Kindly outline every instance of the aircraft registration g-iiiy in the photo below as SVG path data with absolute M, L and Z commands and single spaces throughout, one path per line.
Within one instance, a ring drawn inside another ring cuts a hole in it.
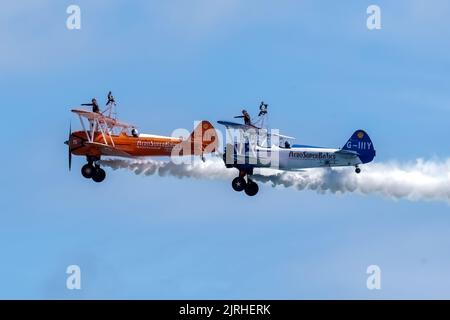
M 69 170 L 71 169 L 72 155 L 85 156 L 87 161 L 81 170 L 83 176 L 96 182 L 100 182 L 105 179 L 106 173 L 98 163 L 102 156 L 124 157 L 173 156 L 200 155 L 203 159 L 203 154 L 211 153 L 216 150 L 218 142 L 217 133 L 211 123 L 207 121 L 201 121 L 187 139 L 173 137 L 138 133 L 136 126 L 118 121 L 115 117 L 114 109 L 116 104 L 110 92 L 106 110 L 101 112 L 95 100 L 90 104 L 84 104 L 93 106 L 93 111 L 77 109 L 70 110 L 78 115 L 83 130 L 73 132 L 69 131 L 69 139 L 64 143 L 68 145 L 69 159 Z
M 356 130 L 343 146 L 342 148 L 328 148 L 296 144 L 292 144 L 293 137 L 286 136 L 276 133 L 271 133 L 265 126 L 267 114 L 267 105 L 262 102 L 260 106 L 260 110 L 257 121 L 253 123 L 244 109 L 242 113 L 246 124 L 224 121 L 218 121 L 218 123 L 225 126 L 231 143 L 227 142 L 223 156 L 224 161 L 227 168 L 235 168 L 239 170 L 239 175 L 232 182 L 232 186 L 235 191 L 243 191 L 250 196 L 256 195 L 259 189 L 257 184 L 251 178 L 254 169 L 268 167 L 288 171 L 300 171 L 308 168 L 354 166 L 356 174 L 361 172 L 359 165 L 371 162 L 376 154 L 373 144 L 368 134 L 363 130 Z M 236 142 L 236 136 L 241 136 L 240 141 Z M 239 135 L 231 131 L 240 131 Z M 261 134 L 265 139 L 260 139 Z

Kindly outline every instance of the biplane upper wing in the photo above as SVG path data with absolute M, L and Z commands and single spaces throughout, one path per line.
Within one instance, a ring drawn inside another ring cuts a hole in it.
M 84 144 L 85 146 L 94 148 L 98 150 L 102 154 L 100 155 L 112 156 L 131 157 L 133 156 L 128 153 L 111 146 L 105 144 L 94 142 L 85 142 Z
M 254 129 L 260 130 L 262 129 L 253 125 L 249 125 L 243 124 L 227 121 L 218 121 L 219 124 L 223 125 L 227 128 L 247 130 Z M 280 139 L 290 140 L 294 140 L 296 138 L 294 137 L 288 136 L 276 133 L 268 132 L 268 134 L 272 136 L 276 136 Z
M 238 123 L 227 121 L 217 121 L 217 123 L 218 123 L 225 126 L 227 128 L 240 129 L 244 130 L 255 129 L 262 129 L 253 125 L 249 125 Z
M 91 121 L 96 120 L 103 122 L 108 126 L 112 126 L 124 128 L 127 128 L 136 127 L 132 125 L 127 123 L 121 122 L 113 118 L 105 116 L 103 114 L 90 111 L 81 109 L 72 109 L 71 111 L 74 113 Z

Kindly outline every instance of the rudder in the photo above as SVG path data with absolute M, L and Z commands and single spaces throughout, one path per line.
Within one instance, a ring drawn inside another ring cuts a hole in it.
M 218 135 L 213 125 L 208 121 L 204 120 L 200 121 L 194 130 L 191 134 L 188 140 L 191 142 L 193 149 L 193 154 L 198 154 L 209 153 L 213 152 L 217 150 L 218 139 Z
M 367 163 L 372 161 L 376 154 L 373 144 L 368 134 L 363 130 L 356 130 L 344 146 L 342 150 L 352 151 L 357 153 L 362 163 Z

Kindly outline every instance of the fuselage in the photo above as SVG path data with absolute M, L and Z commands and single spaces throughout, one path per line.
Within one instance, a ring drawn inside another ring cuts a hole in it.
M 245 135 L 234 132 L 229 133 L 231 143 L 227 143 L 224 149 L 223 159 L 227 168 L 235 168 L 239 171 L 238 176 L 233 179 L 232 183 L 232 187 L 236 192 L 244 191 L 249 196 L 253 196 L 257 194 L 259 189 L 258 185 L 251 178 L 254 174 L 254 168 L 270 168 L 287 171 L 301 171 L 308 168 L 354 166 L 356 175 L 362 172 L 359 165 L 371 162 L 374 158 L 376 154 L 373 144 L 369 136 L 365 131 L 360 129 L 355 131 L 342 148 L 327 148 L 304 145 L 291 145 L 289 141 L 292 137 L 284 136 L 277 133 L 270 136 L 278 137 L 277 144 L 270 144 L 271 139 L 263 139 L 263 143 L 270 141 L 267 146 L 261 146 L 259 136 L 252 133 Z M 234 129 L 238 128 L 242 131 L 247 127 L 235 123 L 220 121 L 219 123 L 224 125 L 229 129 Z
M 83 155 L 95 157 L 99 157 L 103 155 L 114 156 L 144 157 L 147 156 L 170 156 L 175 146 L 180 145 L 184 141 L 180 138 L 164 136 L 141 134 L 137 136 L 128 135 L 124 133 L 104 137 L 101 132 L 95 132 L 93 142 L 95 144 L 87 143 L 88 139 L 84 131 L 79 131 L 71 133 L 70 144 L 71 150 L 74 155 Z
M 340 149 L 315 147 L 296 147 L 284 148 L 274 145 L 270 148 L 257 146 L 253 152 L 248 152 L 244 154 L 238 152 L 235 156 L 233 166 L 240 167 L 240 165 L 249 166 L 256 168 L 261 167 L 270 167 L 282 170 L 293 170 L 309 168 L 347 166 L 355 166 L 362 163 L 357 155 L 349 153 L 342 153 Z M 226 162 L 226 157 L 223 158 Z
M 340 154 L 339 149 L 312 147 L 303 147 L 281 148 L 277 146 L 273 146 L 271 149 L 271 153 L 278 153 L 279 169 L 286 170 L 291 170 L 308 168 L 323 167 L 348 166 L 353 166 L 361 163 L 360 159 L 356 156 L 352 155 Z

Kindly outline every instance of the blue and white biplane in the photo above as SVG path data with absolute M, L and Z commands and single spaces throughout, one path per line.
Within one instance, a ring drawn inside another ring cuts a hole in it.
M 227 121 L 217 121 L 226 127 L 227 137 L 223 158 L 227 168 L 235 168 L 239 170 L 239 175 L 232 182 L 232 186 L 235 191 L 243 191 L 250 196 L 256 195 L 260 188 L 251 178 L 255 168 L 271 168 L 288 171 L 301 171 L 308 168 L 353 166 L 358 175 L 361 171 L 359 165 L 371 162 L 376 154 L 373 144 L 368 134 L 363 130 L 356 130 L 342 148 L 329 148 L 306 145 L 293 144 L 294 137 L 282 135 L 276 130 L 269 130 L 267 125 L 268 105 L 261 102 L 260 111 L 256 120 L 252 121 L 246 110 L 242 110 L 242 115 L 235 118 L 244 118 L 244 124 Z

